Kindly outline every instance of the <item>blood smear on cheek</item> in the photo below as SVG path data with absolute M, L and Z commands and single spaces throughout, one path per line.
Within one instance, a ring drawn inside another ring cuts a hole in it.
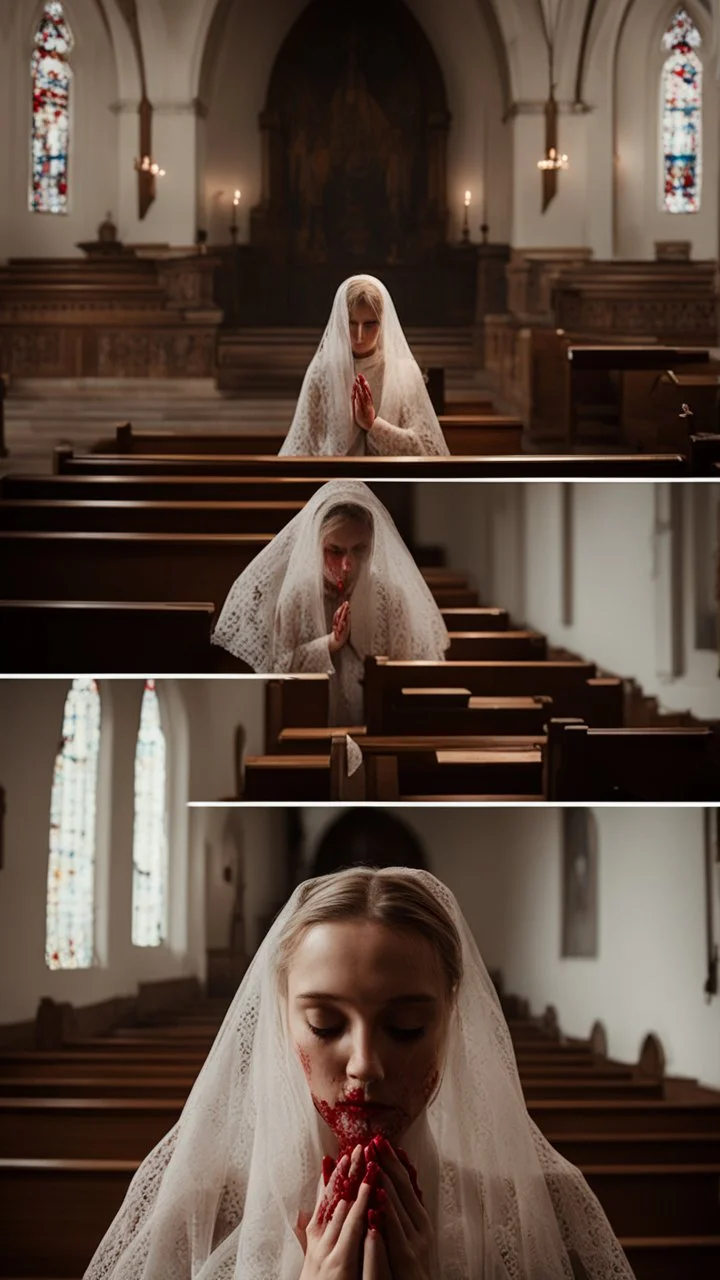
M 298 1045 L 296 1043 L 295 1049 L 298 1059 L 303 1069 L 305 1075 L 308 1080 L 310 1079 L 312 1068 L 311 1062 L 309 1054 Z

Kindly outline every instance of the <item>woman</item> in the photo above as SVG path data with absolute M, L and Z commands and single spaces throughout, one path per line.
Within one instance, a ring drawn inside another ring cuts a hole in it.
M 144 1161 L 117 1216 L 86 1273 L 86 1280 L 321 1280 L 630 1280 L 633 1275 L 598 1202 L 578 1171 L 551 1148 L 526 1113 L 507 1023 L 468 926 L 452 893 L 426 871 L 360 869 L 304 882 L 271 927 L 244 979 L 177 1125 Z
M 306 372 L 290 430 L 280 450 L 281 455 L 447 455 L 449 451 L 427 393 L 423 378 L 406 340 L 386 286 L 372 276 L 359 275 L 347 279 L 337 291 L 328 323 L 317 351 Z
M 212 639 L 258 672 L 327 672 L 330 676 L 330 725 L 354 726 L 364 722 L 362 683 L 365 657 L 373 655 L 399 659 L 441 660 L 450 641 L 439 609 L 385 507 L 361 481 L 332 481 L 321 487 L 292 521 L 283 528 L 234 583 L 221 612 Z

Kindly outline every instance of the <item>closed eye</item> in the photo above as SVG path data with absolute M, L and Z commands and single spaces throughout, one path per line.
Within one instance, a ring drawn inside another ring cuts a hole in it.
M 317 1027 L 310 1023 L 307 1024 L 312 1034 L 321 1039 L 327 1039 L 340 1033 L 343 1027 Z
M 425 1033 L 425 1026 L 411 1028 L 387 1027 L 386 1031 L 389 1036 L 400 1041 L 410 1041 L 420 1039 Z M 318 1027 L 308 1022 L 309 1028 L 313 1035 L 320 1039 L 328 1039 L 341 1034 L 343 1026 L 323 1027 Z

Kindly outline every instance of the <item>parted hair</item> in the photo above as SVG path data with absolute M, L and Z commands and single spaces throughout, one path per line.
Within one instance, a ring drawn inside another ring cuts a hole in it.
M 278 939 L 277 972 L 281 991 L 286 992 L 288 971 L 294 954 L 306 932 L 317 924 L 354 920 L 365 920 L 418 934 L 429 942 L 436 953 L 446 980 L 449 994 L 454 995 L 462 977 L 462 950 L 460 937 L 452 919 L 440 902 L 415 874 L 409 874 L 400 869 L 351 868 L 347 870 L 307 881 L 301 888 L 297 908 Z
M 369 306 L 374 313 L 378 321 L 382 322 L 384 310 L 384 301 L 380 290 L 370 281 L 357 280 L 349 283 L 346 293 L 346 299 L 349 316 L 356 304 L 363 303 Z

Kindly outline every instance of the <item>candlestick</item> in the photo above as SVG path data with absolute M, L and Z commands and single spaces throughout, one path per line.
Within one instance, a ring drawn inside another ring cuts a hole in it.
M 470 238 L 469 221 L 469 209 L 471 201 L 471 192 L 466 189 L 464 197 L 464 216 L 462 232 L 462 239 L 463 243 L 469 243 Z
M 231 238 L 234 245 L 237 242 L 238 228 L 237 214 L 241 196 L 240 190 L 236 189 L 234 192 L 232 208 L 232 219 L 230 228 Z

